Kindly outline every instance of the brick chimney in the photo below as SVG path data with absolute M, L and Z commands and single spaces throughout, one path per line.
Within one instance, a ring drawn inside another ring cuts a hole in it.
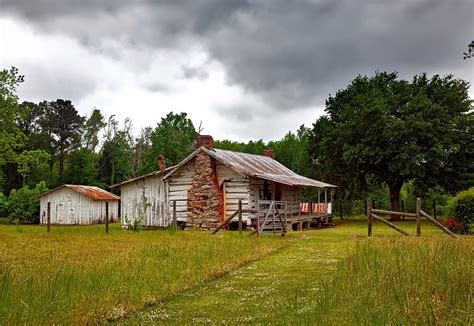
M 163 155 L 159 155 L 158 160 L 158 161 L 159 170 L 162 172 L 166 169 L 166 165 L 165 158 Z
M 213 142 L 213 137 L 209 135 L 198 135 L 196 139 L 196 148 L 200 148 L 200 147 L 204 146 L 208 149 L 212 150 L 213 148 L 214 143 Z
M 264 156 L 271 157 L 269 158 L 275 159 L 275 153 L 273 149 L 265 149 L 262 151 L 262 155 Z

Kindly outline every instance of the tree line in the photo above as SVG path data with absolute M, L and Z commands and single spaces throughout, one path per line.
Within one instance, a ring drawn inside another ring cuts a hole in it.
M 230 150 L 258 154 L 265 148 L 274 149 L 277 160 L 299 174 L 338 185 L 337 197 L 350 203 L 370 195 L 377 197 L 382 192 L 393 209 L 399 210 L 401 187 L 409 188 L 414 195 L 421 196 L 436 193 L 443 195 L 466 189 L 474 185 L 474 124 L 472 104 L 468 94 L 469 83 L 449 75 L 444 77 L 422 74 L 409 81 L 401 79 L 396 73 L 377 72 L 372 76 L 358 76 L 345 88 L 328 97 L 325 104 L 325 113 L 310 126 L 301 125 L 296 132 L 288 132 L 281 140 L 266 142 L 260 140 L 241 142 L 229 140 L 215 140 L 215 147 Z M 17 89 L 25 79 L 15 68 L 0 71 L 0 206 L 13 194 L 12 202 L 22 202 L 17 197 L 23 192 L 23 197 L 66 183 L 95 185 L 103 188 L 158 169 L 157 157 L 163 155 L 168 166 L 178 163 L 193 151 L 195 138 L 199 132 L 185 113 L 168 113 L 154 126 L 143 128 L 136 135 L 130 117 L 121 123 L 113 116 L 106 117 L 97 107 L 87 116 L 80 115 L 71 101 L 62 99 L 36 103 L 19 101 Z

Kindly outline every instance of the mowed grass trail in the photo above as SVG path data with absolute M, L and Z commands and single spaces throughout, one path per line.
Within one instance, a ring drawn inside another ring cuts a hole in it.
M 237 324 L 246 323 L 269 324 L 379 325 L 390 324 L 472 324 L 473 238 L 453 240 L 427 223 L 422 226 L 423 238 L 404 238 L 394 231 L 378 223 L 374 225 L 374 238 L 366 238 L 366 223 L 362 221 L 342 222 L 336 228 L 293 233 L 288 236 L 297 238 L 288 247 L 216 279 L 162 301 L 121 321 L 124 324 L 164 323 L 168 324 L 221 323 Z M 415 224 L 411 222 L 399 222 L 400 227 L 415 235 Z
M 104 225 L 84 226 L 52 227 L 52 232 L 48 235 L 44 226 L 28 226 L 0 225 L 0 324 L 91 324 L 122 317 L 134 310 L 142 308 L 232 270 L 244 264 L 287 246 L 292 241 L 275 236 L 256 238 L 242 237 L 236 232 L 224 232 L 211 237 L 210 232 L 182 231 L 175 232 L 164 230 L 135 232 L 122 230 L 119 225 L 112 225 L 109 234 L 104 234 Z

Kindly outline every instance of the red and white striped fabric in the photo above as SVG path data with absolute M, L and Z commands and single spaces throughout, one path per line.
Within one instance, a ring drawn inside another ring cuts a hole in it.
M 312 213 L 327 213 L 327 205 L 323 203 L 320 203 L 318 208 L 318 203 L 312 203 Z M 309 209 L 309 203 L 300 203 L 300 211 L 303 213 L 309 213 L 308 207 Z

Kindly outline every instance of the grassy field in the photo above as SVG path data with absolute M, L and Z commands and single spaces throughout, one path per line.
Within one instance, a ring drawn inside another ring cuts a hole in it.
M 454 241 L 448 238 L 433 238 L 387 239 L 380 238 L 361 241 L 356 244 L 351 255 L 338 265 L 337 274 L 333 279 L 321 283 L 321 290 L 313 297 L 312 308 L 301 314 L 288 311 L 281 316 L 282 320 L 291 316 L 293 321 L 306 324 L 359 325 L 373 324 L 378 325 L 413 325 L 417 324 L 426 325 L 472 325 L 474 321 L 473 290 L 473 242 L 463 241 Z
M 120 317 L 135 309 L 139 309 L 232 270 L 245 263 L 257 259 L 289 244 L 291 240 L 282 240 L 277 237 L 250 238 L 246 236 L 240 238 L 237 232 L 222 232 L 214 237 L 208 232 L 196 232 L 148 231 L 134 232 L 122 230 L 118 225 L 113 225 L 109 234 L 104 234 L 104 226 L 71 227 L 53 227 L 50 236 L 46 232 L 45 227 L 35 226 L 0 225 L 0 324 L 81 324 L 99 322 Z
M 454 240 L 446 236 L 429 224 L 422 224 L 423 238 L 403 238 L 390 229 L 377 223 L 373 226 L 375 237 L 366 239 L 366 223 L 362 221 L 344 221 L 335 228 L 294 233 L 299 238 L 282 250 L 236 270 L 222 277 L 186 291 L 137 313 L 122 321 L 123 324 L 164 323 L 230 323 L 335 325 L 434 324 L 472 324 L 473 238 Z M 415 235 L 414 222 L 399 222 L 400 227 Z
M 43 226 L 0 226 L 0 324 L 34 323 L 79 324 L 119 319 L 120 324 L 140 324 L 147 322 L 186 323 L 233 323 L 252 322 L 261 323 L 338 324 L 472 324 L 473 262 L 473 238 L 451 239 L 432 226 L 423 223 L 421 238 L 404 238 L 392 230 L 378 223 L 374 225 L 373 238 L 367 239 L 365 221 L 338 221 L 336 228 L 290 233 L 284 240 L 274 236 L 250 237 L 233 232 L 223 232 L 211 237 L 209 232 L 124 231 L 114 224 L 109 235 L 103 234 L 103 226 L 79 227 L 55 227 L 48 236 Z M 414 222 L 399 222 L 400 227 L 415 235 Z

